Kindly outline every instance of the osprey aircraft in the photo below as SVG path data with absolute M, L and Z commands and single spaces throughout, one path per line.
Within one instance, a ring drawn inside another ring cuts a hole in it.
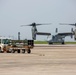
M 52 35 L 52 39 L 48 41 L 49 44 L 58 43 L 64 44 L 64 38 L 67 36 L 71 36 L 72 39 L 73 32 L 70 32 L 58 33 L 58 28 L 57 27 L 55 32 L 57 33 L 56 35 Z M 72 28 L 71 30 L 73 30 Z
M 60 25 L 68 25 L 75 26 L 75 30 L 74 31 L 72 27 L 71 32 L 59 33 L 57 33 L 58 31 L 57 27 L 56 29 L 56 33 L 58 34 L 54 35 L 53 35 L 51 40 L 48 41 L 49 44 L 57 43 L 61 43 L 64 44 L 64 39 L 62 38 L 65 38 L 67 36 L 71 36 L 71 38 L 72 38 L 74 34 L 74 40 L 76 40 L 76 23 L 74 24 L 72 24 L 60 23 Z
M 41 24 L 31 23 L 33 24 L 25 25 L 21 25 L 21 27 L 26 26 L 32 26 L 32 39 L 35 40 L 36 40 L 36 35 L 47 35 L 48 36 L 52 34 L 50 33 L 42 32 L 38 32 L 36 26 L 43 25 L 50 25 L 52 23 L 46 23 L 48 24 L 44 23 L 46 24 Z
M 76 40 L 76 23 L 74 24 L 72 24 L 60 23 L 60 25 L 68 25 L 75 26 L 75 30 L 74 31 L 72 27 L 72 35 L 74 35 L 74 40 Z

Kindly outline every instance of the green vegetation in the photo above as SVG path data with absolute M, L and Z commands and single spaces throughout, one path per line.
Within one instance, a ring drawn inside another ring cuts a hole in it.
M 36 41 L 33 43 L 38 44 L 48 44 L 48 42 L 46 41 Z M 76 44 L 76 42 L 65 42 L 65 44 Z
M 65 44 L 76 44 L 76 42 L 65 42 Z
M 48 44 L 48 42 L 46 41 L 34 41 L 35 44 Z

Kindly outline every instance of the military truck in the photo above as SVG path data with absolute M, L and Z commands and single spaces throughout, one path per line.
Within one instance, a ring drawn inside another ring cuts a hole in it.
M 34 41 L 32 40 L 26 40 L 28 39 L 22 40 L 17 40 L 5 39 L 1 38 L 3 39 L 0 39 L 0 53 L 5 53 L 3 52 L 10 53 L 16 53 L 14 52 L 21 53 L 25 53 L 27 50 L 27 53 L 31 53 L 31 50 L 34 46 Z

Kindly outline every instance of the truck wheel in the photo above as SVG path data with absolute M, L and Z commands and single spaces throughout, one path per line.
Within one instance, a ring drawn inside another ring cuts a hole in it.
M 12 53 L 12 49 L 8 49 L 7 52 L 8 53 Z
M 25 49 L 24 50 L 23 48 L 22 53 L 25 53 Z
M 20 53 L 20 49 L 19 50 L 18 48 L 17 53 Z
M 10 53 L 10 51 L 5 51 L 8 53 Z
M 49 44 L 53 44 L 51 41 Z
M 30 48 L 29 50 L 28 48 L 27 53 L 29 53 L 30 55 L 31 51 Z
M 64 44 L 64 42 L 61 43 Z
M 0 53 L 4 53 L 4 51 L 0 51 Z
M 15 53 L 15 51 L 16 50 L 12 49 L 11 53 Z

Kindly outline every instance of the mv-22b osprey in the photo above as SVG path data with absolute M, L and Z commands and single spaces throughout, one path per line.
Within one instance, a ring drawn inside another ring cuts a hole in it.
M 71 36 L 71 38 L 72 38 L 74 34 L 74 40 L 76 40 L 76 23 L 74 24 L 70 24 L 60 23 L 60 25 L 70 25 L 75 26 L 75 30 L 74 31 L 72 27 L 71 32 L 69 32 L 57 33 L 58 31 L 57 27 L 56 29 L 56 33 L 58 34 L 54 35 L 53 35 L 51 40 L 48 41 L 49 44 L 58 43 L 64 44 L 64 38 L 67 36 Z
M 32 26 L 32 39 L 35 40 L 36 40 L 36 35 L 47 35 L 48 36 L 52 34 L 50 33 L 42 32 L 38 32 L 36 26 L 43 25 L 50 25 L 51 23 L 40 24 L 32 23 L 33 24 L 25 25 L 21 25 L 21 27 L 26 26 Z
M 75 30 L 74 31 L 72 27 L 72 35 L 74 35 L 74 40 L 76 40 L 76 23 L 74 24 L 70 24 L 64 23 L 60 23 L 60 25 L 68 25 L 75 26 Z
M 48 42 L 48 44 L 59 43 L 64 44 L 65 42 L 64 38 L 67 36 L 71 36 L 72 39 L 73 32 L 68 32 L 58 33 L 58 28 L 56 28 L 56 35 L 52 35 L 52 40 L 51 38 Z

